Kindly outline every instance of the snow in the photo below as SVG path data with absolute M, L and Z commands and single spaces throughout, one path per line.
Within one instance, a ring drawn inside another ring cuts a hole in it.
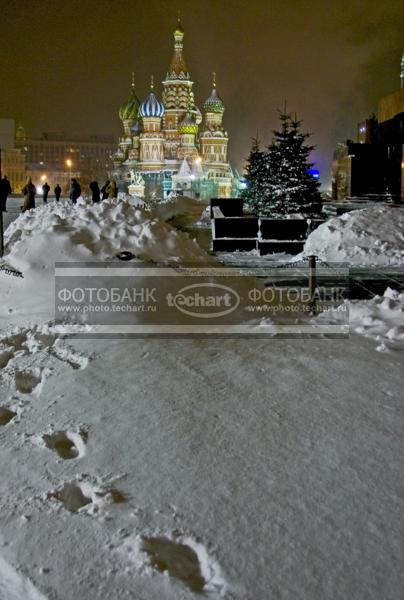
M 403 296 L 389 289 L 382 298 L 351 305 L 353 325 L 366 328 L 361 336 L 353 333 L 349 339 L 170 339 L 64 339 L 62 326 L 47 320 L 49 296 L 43 285 L 50 285 L 54 260 L 114 259 L 117 250 L 136 250 L 142 258 L 176 263 L 182 256 L 201 261 L 207 256 L 184 234 L 176 231 L 158 217 L 109 200 L 94 207 L 90 205 L 41 207 L 18 218 L 7 231 L 7 263 L 24 270 L 24 280 L 1 275 L 0 385 L 0 436 L 2 475 L 0 479 L 0 600 L 89 600 L 107 598 L 146 600 L 196 600 L 200 598 L 235 600 L 266 600 L 270 598 L 313 600 L 396 600 L 402 593 L 403 536 L 402 369 L 401 343 Z M 390 352 L 376 352 L 379 343 L 389 346 Z
M 76 206 L 66 202 L 51 202 L 19 215 L 9 226 L 5 233 L 5 264 L 24 273 L 24 280 L 8 276 L 2 283 L 0 291 L 0 318 L 7 318 L 11 313 L 14 318 L 22 314 L 31 315 L 35 301 L 35 313 L 42 313 L 44 320 L 51 318 L 53 310 L 54 262 L 79 261 L 106 261 L 117 260 L 116 255 L 123 251 L 130 251 L 141 260 L 174 264 L 181 260 L 207 262 L 208 256 L 186 233 L 179 231 L 166 223 L 156 214 L 141 210 L 127 201 L 107 200 L 97 204 L 92 204 L 81 197 Z
M 29 580 L 18 572 L 0 556 L 0 580 L 1 584 L 0 593 L 0 600 L 47 600 L 32 584 Z
M 374 338 L 381 343 L 377 348 L 380 352 L 398 348 L 404 349 L 404 293 L 399 293 L 398 291 L 387 288 L 383 296 L 375 296 L 371 301 L 355 301 L 350 303 L 350 325 L 356 333 Z
M 341 262 L 347 262 L 351 265 L 404 265 L 404 209 L 385 206 L 381 207 L 377 206 L 360 210 L 356 210 L 328 220 L 311 233 L 305 243 L 303 255 L 307 256 L 314 254 L 326 261 Z

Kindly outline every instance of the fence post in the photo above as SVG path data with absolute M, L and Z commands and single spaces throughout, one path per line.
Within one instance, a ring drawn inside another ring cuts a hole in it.
M 316 255 L 311 255 L 308 257 L 309 261 L 308 286 L 309 295 L 310 299 L 310 314 L 315 315 L 317 314 L 317 310 L 316 289 L 317 285 L 316 276 Z

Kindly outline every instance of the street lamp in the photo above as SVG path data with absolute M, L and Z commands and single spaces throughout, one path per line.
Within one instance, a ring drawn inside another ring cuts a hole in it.
M 66 166 L 68 167 L 69 171 L 69 184 L 70 186 L 71 174 L 72 160 L 70 159 L 68 159 L 64 162 L 66 162 Z

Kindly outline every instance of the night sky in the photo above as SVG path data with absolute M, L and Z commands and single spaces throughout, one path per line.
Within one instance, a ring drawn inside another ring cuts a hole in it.
M 151 72 L 157 83 L 164 78 L 172 53 L 172 32 L 179 8 L 185 33 L 185 55 L 194 85 L 197 104 L 201 105 L 211 90 L 211 72 L 216 70 L 218 91 L 226 105 L 225 125 L 230 135 L 230 160 L 240 170 L 249 151 L 250 139 L 257 131 L 263 142 L 268 143 L 277 120 L 276 109 L 282 107 L 286 98 L 288 108 L 300 117 L 318 145 L 314 157 L 325 181 L 329 178 L 329 166 L 335 143 L 356 135 L 356 122 L 376 110 L 378 97 L 399 88 L 400 57 L 404 49 L 404 1 L 280 0 L 202 0 L 198 1 L 139 0 L 0 0 L 1 31 L 0 78 L 0 117 L 13 117 L 31 133 L 46 131 L 64 131 L 68 134 L 120 134 L 119 107 L 129 94 L 131 74 L 134 70 L 138 97 L 142 100 L 146 94 Z M 161 94 L 161 85 L 156 85 L 156 91 Z

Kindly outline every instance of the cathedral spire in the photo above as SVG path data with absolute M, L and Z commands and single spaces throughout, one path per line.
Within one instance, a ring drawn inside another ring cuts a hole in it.
M 178 21 L 173 33 L 174 39 L 174 52 L 166 78 L 168 80 L 189 80 L 189 74 L 183 54 L 183 46 L 184 30 L 181 24 L 179 16 L 178 17 Z

